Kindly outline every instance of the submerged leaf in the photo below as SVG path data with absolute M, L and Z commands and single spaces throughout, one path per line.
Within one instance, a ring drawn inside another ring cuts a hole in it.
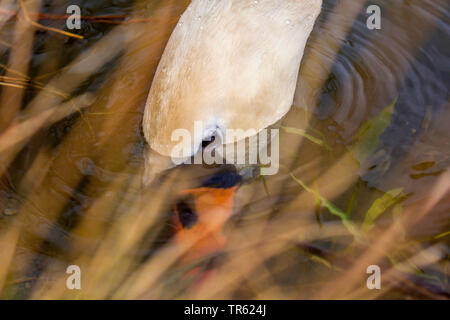
M 450 231 L 449 231 L 442 233 L 435 236 L 434 235 L 434 239 L 438 239 L 443 238 L 449 235 L 450 235 Z
M 291 173 L 290 176 L 305 189 L 308 193 L 313 193 L 315 197 L 315 201 L 318 201 L 320 204 L 320 206 L 326 208 L 332 214 L 340 218 L 343 224 L 352 235 L 354 236 L 357 241 L 363 241 L 363 240 L 357 226 L 349 218 L 346 212 L 345 212 L 323 197 L 319 194 L 317 190 L 314 190 L 310 188 L 302 181 L 296 177 Z
M 312 260 L 322 264 L 328 268 L 331 269 L 332 267 L 331 263 L 324 258 L 321 257 L 316 255 L 312 255 L 311 258 Z
M 366 162 L 369 158 L 375 151 L 379 143 L 380 136 L 386 129 L 389 125 L 391 121 L 392 116 L 397 101 L 397 97 L 390 105 L 384 108 L 378 116 L 365 122 L 360 129 L 356 135 L 356 140 L 350 148 L 350 153 L 361 163 Z
M 314 143 L 324 147 L 328 149 L 330 149 L 330 148 L 324 141 L 309 134 L 304 130 L 299 128 L 289 127 L 281 126 L 281 130 L 282 129 L 288 133 L 296 134 L 304 137 Z
M 356 201 L 357 196 L 360 188 L 360 186 L 359 179 L 352 194 L 348 204 L 347 206 L 347 210 L 346 211 L 348 216 L 350 217 L 354 206 Z
M 404 188 L 396 188 L 398 189 L 393 189 L 387 192 L 382 196 L 374 201 L 372 205 L 367 212 L 364 221 L 362 225 L 362 230 L 367 231 L 372 228 L 374 224 L 376 219 L 382 214 L 390 207 L 400 200 L 400 196 Z

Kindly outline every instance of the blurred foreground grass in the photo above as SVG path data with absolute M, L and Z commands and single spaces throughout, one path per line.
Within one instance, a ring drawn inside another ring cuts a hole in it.
M 215 260 L 215 276 L 193 287 L 193 279 L 186 276 L 191 268 L 207 266 L 209 258 L 186 266 L 176 262 L 195 242 L 177 245 L 160 237 L 168 226 L 168 213 L 178 191 L 190 186 L 191 172 L 177 167 L 158 187 L 141 190 L 142 154 L 143 143 L 140 133 L 142 111 L 154 71 L 172 29 L 188 1 L 138 1 L 124 9 L 128 18 L 105 26 L 101 36 L 94 40 L 83 40 L 83 46 L 77 48 L 76 39 L 29 23 L 23 16 L 25 6 L 32 19 L 43 5 L 39 0 L 22 1 L 0 1 L 0 7 L 16 14 L 1 15 L 3 64 L 0 133 L 0 208 L 3 213 L 0 219 L 0 292 L 2 298 L 59 299 L 169 299 L 191 298 L 212 299 L 242 298 L 265 299 L 313 299 L 448 298 L 448 223 L 445 219 L 450 183 L 449 171 L 442 173 L 422 200 L 404 204 L 408 196 L 400 187 L 385 192 L 368 187 L 359 176 L 369 156 L 375 152 L 379 138 L 389 124 L 395 107 L 395 101 L 362 125 L 349 148 L 330 146 L 311 120 L 314 116 L 303 109 L 294 108 L 285 119 L 281 133 L 281 171 L 276 176 L 263 178 L 240 189 L 235 204 L 236 213 L 226 227 L 227 247 Z M 322 59 L 321 51 L 336 56 L 356 16 L 361 12 L 364 1 L 345 1 L 335 5 L 333 13 L 317 27 L 304 59 L 298 94 L 306 106 L 316 106 L 318 97 L 306 93 L 320 91 L 326 81 L 334 59 Z M 82 290 L 66 289 L 66 267 L 77 264 L 82 269 Z M 366 268 L 371 265 L 380 265 L 382 272 L 382 290 L 368 290 Z M 441 215 L 445 221 L 437 223 L 437 230 L 421 238 L 413 236 L 414 230 L 432 220 Z M 43 36 L 45 60 L 37 69 L 33 63 L 38 58 L 33 49 Z M 61 67 L 58 62 L 58 48 L 64 48 L 72 59 Z M 66 5 L 65 1 L 55 1 L 50 12 L 62 15 Z M 52 28 L 63 30 L 65 21 L 51 20 Z M 424 41 L 430 26 L 424 25 Z M 319 32 L 332 28 L 333 35 Z

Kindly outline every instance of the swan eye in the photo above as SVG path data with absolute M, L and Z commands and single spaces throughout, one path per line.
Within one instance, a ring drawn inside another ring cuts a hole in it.
M 185 200 L 180 200 L 176 205 L 176 209 L 178 216 L 178 218 L 183 228 L 189 229 L 193 227 L 196 223 L 198 219 L 197 213 L 195 211 L 194 203 L 194 199 L 187 199 Z
M 215 141 L 215 137 L 214 135 L 208 140 L 203 140 L 202 143 L 202 149 L 204 149 L 209 145 Z

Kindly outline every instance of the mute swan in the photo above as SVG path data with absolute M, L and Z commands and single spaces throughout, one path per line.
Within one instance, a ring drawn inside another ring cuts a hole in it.
M 300 65 L 306 43 L 321 8 L 322 0 L 193 0 L 181 17 L 168 42 L 156 72 L 149 94 L 143 118 L 143 131 L 149 146 L 145 159 L 144 185 L 151 183 L 156 174 L 172 166 L 173 152 L 178 142 L 171 139 L 174 132 L 182 129 L 194 138 L 186 144 L 182 156 L 188 158 L 196 154 L 202 147 L 202 142 L 217 136 L 224 137 L 224 143 L 235 142 L 228 141 L 225 132 L 230 129 L 258 132 L 281 119 L 289 110 L 293 101 Z M 203 184 L 198 188 L 186 190 L 180 195 L 181 199 L 174 207 L 175 241 L 193 241 L 197 244 L 183 259 L 189 261 L 220 249 L 226 243 L 220 229 L 231 214 L 233 196 L 241 181 L 234 171 Z M 196 122 L 201 122 L 202 132 L 194 132 Z

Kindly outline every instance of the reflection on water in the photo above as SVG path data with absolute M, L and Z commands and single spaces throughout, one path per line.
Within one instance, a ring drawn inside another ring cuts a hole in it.
M 319 106 L 313 107 L 317 116 L 323 120 L 330 123 L 326 131 L 337 133 L 332 135 L 335 142 L 350 145 L 355 134 L 364 122 L 376 115 L 398 96 L 398 101 L 390 124 L 382 136 L 379 145 L 371 163 L 375 167 L 363 176 L 371 185 L 386 190 L 398 185 L 406 187 L 408 191 L 420 195 L 427 191 L 429 185 L 438 174 L 431 174 L 445 171 L 449 164 L 449 130 L 441 119 L 448 119 L 448 47 L 443 39 L 448 39 L 449 26 L 446 22 L 448 2 L 443 1 L 378 1 L 383 13 L 382 30 L 368 31 L 366 25 L 367 16 L 363 11 L 356 19 L 335 60 L 330 71 L 329 78 L 322 92 Z M 436 165 L 419 184 L 412 180 L 419 177 L 412 166 L 428 161 L 436 161 Z M 333 1 L 327 1 L 325 5 L 323 19 L 333 15 Z M 319 27 L 318 33 L 333 32 Z M 317 52 L 326 58 L 328 52 Z M 424 152 L 425 144 L 430 151 Z
M 284 121 L 292 127 L 307 127 L 328 145 L 336 159 L 350 150 L 361 127 L 379 114 L 397 98 L 394 111 L 372 154 L 365 164 L 361 163 L 360 178 L 355 184 L 360 192 L 359 204 L 366 209 L 379 193 L 398 188 L 408 197 L 404 205 L 415 203 L 425 197 L 450 165 L 450 114 L 448 90 L 450 64 L 448 11 L 449 1 L 418 0 L 372 1 L 382 7 L 382 29 L 369 31 L 366 26 L 367 15 L 361 1 L 352 1 L 358 13 L 355 17 L 338 9 L 342 1 L 324 0 L 322 13 L 312 35 L 307 47 L 293 108 Z M 30 275 L 41 267 L 44 260 L 52 253 L 70 249 L 71 229 L 91 207 L 99 196 L 108 197 L 110 184 L 131 178 L 140 164 L 143 147 L 140 124 L 144 102 L 150 83 L 151 75 L 144 75 L 148 81 L 141 85 L 136 60 L 126 58 L 130 53 L 118 37 L 117 51 L 108 56 L 108 63 L 94 70 L 78 70 L 92 74 L 77 85 L 76 94 L 101 92 L 96 101 L 99 111 L 91 110 L 82 115 L 75 113 L 46 130 L 39 131 L 17 155 L 2 180 L 0 194 L 7 205 L 3 216 L 13 216 L 25 201 L 29 191 L 24 183 L 37 178 L 27 176 L 27 169 L 37 164 L 57 163 L 49 168 L 48 178 L 34 199 L 27 204 L 35 227 L 34 233 L 43 244 L 34 244 L 30 251 L 41 253 L 28 268 Z M 81 54 L 109 35 L 114 33 L 117 23 L 84 21 L 80 33 L 86 37 L 82 40 L 70 39 L 37 31 L 29 75 L 45 84 L 59 71 L 63 70 Z M 292 150 L 290 144 L 282 144 L 289 139 L 287 134 L 282 137 L 280 148 L 286 159 L 296 158 L 298 167 L 316 162 L 323 162 L 320 168 L 310 174 L 322 172 L 331 164 L 329 150 L 319 150 L 305 142 L 299 150 Z M 84 16 L 115 15 L 131 16 L 135 4 L 131 1 L 78 1 Z M 259 195 L 257 201 L 245 203 L 244 212 L 261 211 L 278 206 L 295 198 L 298 186 L 286 186 L 278 197 Z M 175 21 L 169 19 L 160 25 L 152 22 L 147 33 L 155 35 L 149 45 L 155 48 L 149 61 L 152 67 L 147 73 L 153 74 L 169 29 L 173 27 Z M 437 208 L 436 218 L 429 220 L 417 234 L 423 237 L 442 232 L 450 220 L 448 203 Z M 188 1 L 146 1 L 141 7 L 139 17 L 159 6 L 160 14 L 182 11 Z M 64 15 L 66 4 L 61 1 L 42 7 L 43 12 Z M 323 70 L 308 69 L 308 56 L 317 57 Z M 26 91 L 23 106 L 27 106 L 40 92 L 32 89 Z M 8 40 L 14 27 L 13 19 L 2 28 L 2 36 Z M 323 87 L 316 88 L 307 86 L 323 73 L 326 77 Z M 135 70 L 122 76 L 117 83 L 107 81 L 116 75 L 120 68 Z M 46 25 L 62 29 L 65 22 L 51 19 L 41 22 Z M 110 96 L 130 94 L 119 106 L 114 105 Z M 68 140 L 81 145 L 76 148 L 58 148 Z M 2 48 L 1 64 L 8 65 L 8 57 L 6 48 Z M 59 220 L 48 217 L 47 211 L 63 212 Z M 334 200 L 344 208 L 349 197 L 345 195 Z M 124 196 L 119 206 L 133 206 L 133 201 Z M 150 50 L 145 44 L 137 46 L 133 54 Z M 109 133 L 122 125 L 126 129 L 109 138 Z M 104 120 L 114 117 L 119 119 L 114 127 Z M 284 177 L 273 177 L 273 184 L 269 181 L 269 189 Z M 66 168 L 80 177 L 64 176 Z M 132 110 L 126 107 L 130 99 L 137 107 Z M 102 158 L 100 154 L 115 150 L 110 157 Z M 132 169 L 123 171 L 123 158 Z M 119 92 L 109 92 L 104 85 L 116 88 Z M 348 34 L 342 33 L 342 27 L 351 26 Z M 308 124 L 302 122 L 306 115 L 312 116 Z M 112 215 L 99 218 L 107 221 L 115 219 Z M 20 253 L 29 254 L 28 248 L 24 248 Z M 50 226 L 53 231 L 49 234 L 45 228 Z M 332 44 L 332 40 L 339 44 L 336 49 Z M 331 39 L 328 43 L 319 39 Z M 65 221 L 63 226 L 57 221 Z

